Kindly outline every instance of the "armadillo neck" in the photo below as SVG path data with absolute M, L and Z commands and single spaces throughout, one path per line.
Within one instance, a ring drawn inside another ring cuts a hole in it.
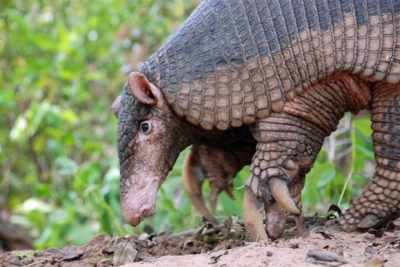
M 142 71 L 150 80 L 163 90 L 167 100 L 178 115 L 183 116 L 190 122 L 206 129 L 216 128 L 221 130 L 252 123 L 258 118 L 268 117 L 271 112 L 281 112 L 285 103 L 310 86 L 337 72 L 345 72 L 364 77 L 371 81 L 385 81 L 389 83 L 398 83 L 400 79 L 400 45 L 400 34 L 396 34 L 400 21 L 400 1 L 356 0 L 352 1 L 324 0 L 266 0 L 206 0 L 201 3 L 188 19 L 166 44 L 144 64 Z

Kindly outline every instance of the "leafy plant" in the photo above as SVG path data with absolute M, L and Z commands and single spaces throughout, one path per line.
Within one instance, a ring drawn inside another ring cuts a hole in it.
M 0 11 L 0 88 L 0 112 L 5 115 L 0 117 L 0 161 L 1 193 L 0 204 L 3 217 L 29 228 L 36 239 L 37 248 L 85 243 L 98 232 L 123 235 L 132 231 L 123 221 L 119 201 L 119 167 L 116 150 L 116 133 L 117 121 L 109 111 L 110 104 L 122 90 L 126 79 L 126 73 L 135 68 L 159 46 L 190 12 L 196 3 L 178 0 L 168 2 L 144 0 L 138 1 L 86 1 L 66 0 L 48 1 L 2 1 Z

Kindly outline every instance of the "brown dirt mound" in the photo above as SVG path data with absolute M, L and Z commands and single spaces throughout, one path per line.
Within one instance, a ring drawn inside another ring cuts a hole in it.
M 86 245 L 82 247 L 70 247 L 62 249 L 51 249 L 40 251 L 14 251 L 0 254 L 0 267 L 7 266 L 41 266 L 45 267 L 56 266 L 68 267 L 83 266 L 123 266 L 127 267 L 142 266 L 211 266 L 277 266 L 357 266 L 370 267 L 387 266 L 391 267 L 400 266 L 400 228 L 385 232 L 363 233 L 325 232 L 316 228 L 311 231 L 301 234 L 295 231 L 285 233 L 283 237 L 277 240 L 254 243 L 245 242 L 240 227 L 240 223 L 228 226 L 230 231 L 226 231 L 226 224 L 212 227 L 206 225 L 199 229 L 178 234 L 140 235 L 142 236 L 133 235 L 125 237 L 112 237 L 102 234 L 95 237 Z

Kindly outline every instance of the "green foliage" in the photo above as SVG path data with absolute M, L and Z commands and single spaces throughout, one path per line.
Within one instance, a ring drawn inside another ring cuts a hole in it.
M 190 13 L 198 1 L 171 0 L 167 1 L 143 0 L 107 0 L 103 1 L 51 0 L 6 0 L 0 3 L 0 137 L 0 206 L 3 217 L 9 217 L 12 222 L 26 226 L 36 238 L 36 248 L 83 244 L 100 231 L 117 235 L 143 231 L 144 225 L 149 224 L 157 231 L 168 229 L 175 231 L 187 230 L 196 226 L 201 219 L 182 191 L 181 176 L 183 153 L 158 194 L 156 215 L 146 220 L 135 230 L 124 223 L 119 202 L 119 167 L 116 150 L 116 136 L 117 121 L 109 111 L 110 104 L 122 90 L 128 72 L 132 69 L 139 69 L 141 63 L 162 44 Z M 336 141 L 350 139 L 353 144 L 351 153 L 338 159 L 331 149 L 324 148 L 307 180 L 303 200 L 306 211 L 324 210 L 328 204 L 338 202 L 350 171 L 352 179 L 343 192 L 342 202 L 345 207 L 365 181 L 363 172 L 367 163 L 373 158 L 370 136 L 369 121 L 363 118 L 352 122 L 348 132 L 336 137 Z M 240 215 L 245 181 L 249 172 L 247 167 L 237 175 L 234 184 L 235 202 L 222 193 L 217 208 L 217 215 L 225 216 L 232 214 Z M 204 195 L 210 195 L 209 185 L 204 184 Z M 335 150 L 340 152 L 345 150 L 343 145 Z
M 10 217 L 11 221 L 27 226 L 36 238 L 37 248 L 73 244 L 82 245 L 98 232 L 122 235 L 133 230 L 123 222 L 119 201 L 119 167 L 116 151 L 116 134 L 117 120 L 109 111 L 112 102 L 122 90 L 126 79 L 126 72 L 136 68 L 175 30 L 194 7 L 196 1 L 153 1 L 149 0 L 131 1 L 109 0 L 103 1 L 51 0 L 37 1 L 6 0 L 0 3 L 0 113 L 0 162 L 1 192 L 0 205 L 3 216 Z
M 334 133 L 327 139 L 328 141 L 318 156 L 317 160 L 312 170 L 307 176 L 306 184 L 302 192 L 303 206 L 305 212 L 316 212 L 314 211 L 327 212 L 327 207 L 331 204 L 339 204 L 344 211 L 348 208 L 351 200 L 357 195 L 361 193 L 363 185 L 369 182 L 368 180 L 372 177 L 371 166 L 374 161 L 374 156 L 372 148 L 372 141 L 371 136 L 372 132 L 370 118 L 363 117 L 356 119 L 352 118 L 350 115 L 346 115 L 339 127 L 338 134 Z M 366 170 L 367 163 L 370 170 Z

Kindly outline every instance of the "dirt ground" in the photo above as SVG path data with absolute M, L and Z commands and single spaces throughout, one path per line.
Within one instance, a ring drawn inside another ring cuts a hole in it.
M 146 266 L 237 266 L 283 266 L 287 267 L 318 266 L 349 266 L 372 267 L 384 266 L 391 267 L 400 267 L 400 227 L 386 227 L 386 230 L 371 231 L 364 233 L 349 233 L 323 230 L 319 227 L 311 226 L 313 222 L 306 222 L 306 226 L 312 227 L 300 234 L 293 225 L 288 224 L 286 232 L 280 239 L 254 243 L 244 242 L 244 234 L 241 222 L 228 217 L 224 224 L 215 226 L 205 224 L 202 228 L 182 233 L 150 235 L 146 234 L 123 237 L 112 237 L 102 234 L 95 237 L 86 245 L 82 247 L 69 247 L 61 249 L 50 249 L 42 251 L 14 251 L 0 254 L 0 267 L 7 266 L 23 266 L 27 267 L 36 266 L 44 267 L 57 266 L 67 267 L 88 266 L 100 267 L 105 266 L 122 266 L 127 267 Z

